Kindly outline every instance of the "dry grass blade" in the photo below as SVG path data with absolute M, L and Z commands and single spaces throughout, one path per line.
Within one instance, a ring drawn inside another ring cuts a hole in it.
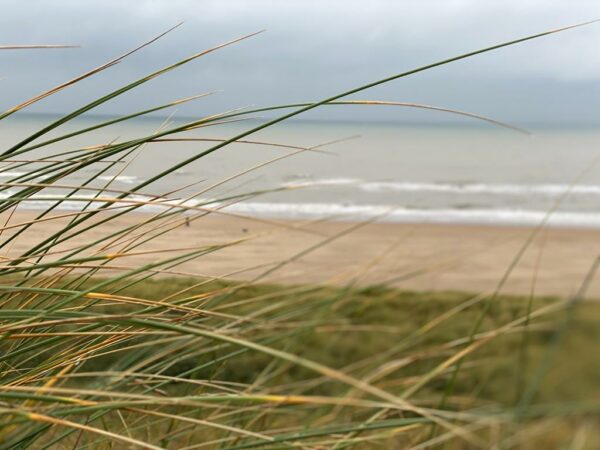
M 0 115 L 0 120 L 47 97 L 52 95 L 62 90 L 117 64 L 125 58 L 151 44 L 181 25 L 180 23 L 137 47 L 89 71 L 70 80 L 44 92 L 34 97 L 11 108 Z
M 141 441 L 124 436 L 120 434 L 112 433 L 108 431 L 93 427 L 63 419 L 61 419 L 38 413 L 9 409 L 3 409 L 4 414 L 17 414 L 31 421 L 81 430 L 105 436 L 112 440 L 136 446 L 147 449 L 158 450 L 164 450 L 164 448 L 160 447 Z

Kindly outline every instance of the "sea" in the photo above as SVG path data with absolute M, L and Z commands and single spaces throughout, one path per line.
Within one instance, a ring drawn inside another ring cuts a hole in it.
M 343 221 L 374 220 L 385 222 L 536 226 L 542 224 L 561 227 L 600 227 L 600 127 L 577 125 L 536 125 L 528 128 L 529 134 L 477 121 L 430 124 L 383 122 L 288 121 L 251 134 L 202 157 L 196 157 L 225 140 L 261 125 L 262 121 L 247 120 L 202 127 L 160 139 L 178 138 L 144 144 L 113 164 L 103 162 L 82 168 L 58 183 L 109 187 L 121 191 L 133 191 L 130 197 L 137 199 L 152 195 L 168 196 L 168 204 L 199 205 L 252 216 L 279 218 L 339 220 Z M 10 158 L 0 164 L 0 199 L 15 195 L 21 188 L 6 183 L 43 182 L 47 174 L 28 180 L 26 173 L 32 168 L 42 168 L 50 163 L 38 162 L 25 165 L 24 160 L 47 158 L 56 153 L 76 151 L 67 156 L 82 154 L 81 150 L 143 137 L 185 124 L 193 119 L 172 119 L 143 117 L 106 127 Z M 56 120 L 58 116 L 33 114 L 10 117 L 0 122 L 0 145 L 3 151 Z M 106 116 L 87 116 L 72 121 L 37 139 L 33 144 L 114 119 Z M 69 192 L 68 188 L 44 189 L 18 208 L 42 209 L 56 202 L 56 197 Z M 60 209 L 79 209 L 94 191 L 77 193 L 77 199 L 61 202 Z M 140 189 L 136 187 L 156 175 L 195 157 L 193 161 Z M 140 210 L 158 210 L 164 206 L 148 205 Z

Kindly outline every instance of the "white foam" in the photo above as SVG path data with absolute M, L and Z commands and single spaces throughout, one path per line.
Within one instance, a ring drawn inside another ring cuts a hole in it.
M 0 178 L 19 177 L 27 174 L 27 172 L 23 172 L 7 171 L 0 171 Z
M 600 195 L 600 185 L 571 185 L 564 183 L 544 183 L 530 184 L 508 183 L 446 183 L 402 181 L 368 181 L 352 178 L 327 178 L 325 179 L 311 179 L 288 182 L 285 186 L 300 187 L 343 186 L 355 186 L 362 191 L 374 193 L 399 192 L 428 192 L 437 193 L 470 194 L 507 195 L 515 196 L 528 195 L 538 195 L 556 197 L 569 193 L 571 195 Z
M 283 184 L 286 186 L 291 187 L 308 187 L 331 186 L 358 185 L 360 186 L 361 180 L 353 178 L 328 178 L 326 179 L 319 179 L 315 180 L 309 179 L 303 179 L 291 181 Z
M 572 185 L 558 183 L 554 184 L 545 183 L 543 184 L 498 184 L 476 183 L 431 183 L 409 182 L 363 182 L 358 185 L 361 190 L 368 192 L 436 192 L 460 194 L 520 195 L 526 195 L 535 194 L 554 197 L 563 195 L 567 192 L 572 195 L 600 195 L 600 185 Z
M 138 177 L 129 175 L 116 175 L 118 176 L 110 175 L 105 175 L 101 176 L 98 176 L 97 179 L 103 181 L 116 181 L 121 183 L 130 185 L 135 184 L 139 181 Z
M 397 208 L 385 205 L 349 205 L 322 203 L 269 203 L 247 202 L 229 206 L 224 210 L 251 215 L 299 219 L 313 219 L 327 217 L 340 220 L 356 220 L 380 217 L 380 221 L 388 222 L 409 223 L 485 224 L 496 225 L 517 225 L 534 226 L 543 222 L 548 214 L 544 211 L 500 209 L 473 209 L 469 210 L 447 209 L 419 209 Z M 553 226 L 600 228 L 600 214 L 594 213 L 566 212 L 553 212 L 549 217 L 547 224 Z
M 223 210 L 252 216 L 297 219 L 312 219 L 327 218 L 331 220 L 352 221 L 375 218 L 383 222 L 410 223 L 474 224 L 535 226 L 543 222 L 548 214 L 544 211 L 505 209 L 415 209 L 395 207 L 387 205 L 364 205 L 329 203 L 311 203 L 243 202 L 224 207 Z M 600 213 L 566 212 L 553 212 L 546 223 L 551 226 L 600 228 Z M 171 207 L 194 207 L 201 205 L 210 208 L 221 208 L 220 202 L 205 199 L 185 201 L 175 200 L 159 204 L 145 205 L 138 208 L 138 212 L 159 212 Z M 105 205 L 103 201 L 89 197 L 78 197 L 78 201 L 65 199 L 58 208 L 64 210 L 80 210 L 88 201 L 92 201 L 89 210 Z M 41 210 L 55 204 L 57 200 L 48 195 L 36 195 L 31 200 L 21 202 L 19 208 Z M 148 201 L 148 197 L 132 196 L 127 199 Z M 133 203 L 121 203 L 123 207 L 133 206 Z

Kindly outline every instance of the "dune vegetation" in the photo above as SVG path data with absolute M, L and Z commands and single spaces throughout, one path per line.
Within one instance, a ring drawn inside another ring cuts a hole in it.
M 264 192 L 250 192 L 202 202 L 209 190 L 233 180 L 228 178 L 183 197 L 177 191 L 150 195 L 145 188 L 216 151 L 309 110 L 333 104 L 357 107 L 364 104 L 433 109 L 515 129 L 510 125 L 475 114 L 442 107 L 392 101 L 346 99 L 352 94 L 447 64 L 572 28 L 566 27 L 491 46 L 391 76 L 318 101 L 221 112 L 173 126 L 168 122 L 153 133 L 128 140 L 74 147 L 69 140 L 188 102 L 201 100 L 201 94 L 62 133 L 61 127 L 157 77 L 252 36 L 248 36 L 193 54 L 73 110 L 1 151 L 2 172 L 15 173 L 0 184 L 1 239 L 0 307 L 0 449 L 198 449 L 487 448 L 510 449 L 548 448 L 593 449 L 600 441 L 600 362 L 593 349 L 600 341 L 600 310 L 585 294 L 597 268 L 595 263 L 577 293 L 569 298 L 502 295 L 501 290 L 514 265 L 509 266 L 494 292 L 471 293 L 467 284 L 462 292 L 406 292 L 384 286 L 271 285 L 262 279 L 289 263 L 289 259 L 255 269 L 259 274 L 251 281 L 175 274 L 180 264 L 238 246 L 252 236 L 193 248 L 179 242 L 162 251 L 148 250 L 149 242 L 169 240 L 169 231 L 193 223 L 197 228 L 208 215 L 226 213 L 225 206 L 256 197 Z M 194 139 L 186 133 L 263 113 L 275 113 L 274 118 L 250 125 L 245 132 L 216 142 L 124 191 L 113 184 L 133 158 L 143 159 L 146 144 L 177 139 Z M 166 35 L 171 29 L 135 49 L 1 113 L 3 133 L 10 133 L 11 115 L 26 112 L 28 107 L 105 71 Z M 127 215 L 135 218 L 134 224 L 99 234 L 103 226 Z M 282 159 L 313 149 L 283 143 L 267 143 L 283 148 Z M 45 206 L 26 220 L 19 213 L 42 195 Z M 152 252 L 153 261 L 136 266 L 126 265 L 129 256 Z M 74 185 L 69 178 L 76 173 L 86 174 L 86 180 Z M 61 208 L 66 202 L 82 205 L 74 211 Z M 17 254 L 12 250 L 16 241 L 28 246 Z M 325 246 L 338 236 L 328 236 L 318 246 Z M 19 50 L 19 46 L 0 46 L 1 51 Z M 60 221 L 58 231 L 47 224 Z M 532 228 L 532 238 L 544 227 Z

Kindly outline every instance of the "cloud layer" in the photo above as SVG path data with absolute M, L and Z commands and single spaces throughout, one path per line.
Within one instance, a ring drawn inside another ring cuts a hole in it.
M 181 114 L 213 113 L 234 107 L 313 100 L 429 62 L 524 35 L 600 17 L 600 2 L 579 0 L 549 2 L 534 0 L 479 1 L 475 0 L 366 1 L 260 0 L 200 0 L 76 1 L 72 0 L 38 1 L 3 0 L 0 44 L 60 43 L 79 44 L 82 48 L 71 50 L 0 52 L 0 106 L 6 108 L 95 66 L 183 20 L 184 25 L 160 41 L 107 72 L 38 105 L 35 112 L 66 111 L 131 80 L 198 51 L 262 28 L 268 32 L 194 62 L 103 108 L 98 112 L 113 113 L 132 111 L 169 100 L 211 90 L 224 90 L 217 96 L 181 110 Z M 599 122 L 600 90 L 600 23 L 467 60 L 363 93 L 356 98 L 421 102 L 459 108 L 520 122 Z M 394 111 L 329 108 L 309 116 L 336 119 L 424 119 L 432 114 L 408 114 Z

